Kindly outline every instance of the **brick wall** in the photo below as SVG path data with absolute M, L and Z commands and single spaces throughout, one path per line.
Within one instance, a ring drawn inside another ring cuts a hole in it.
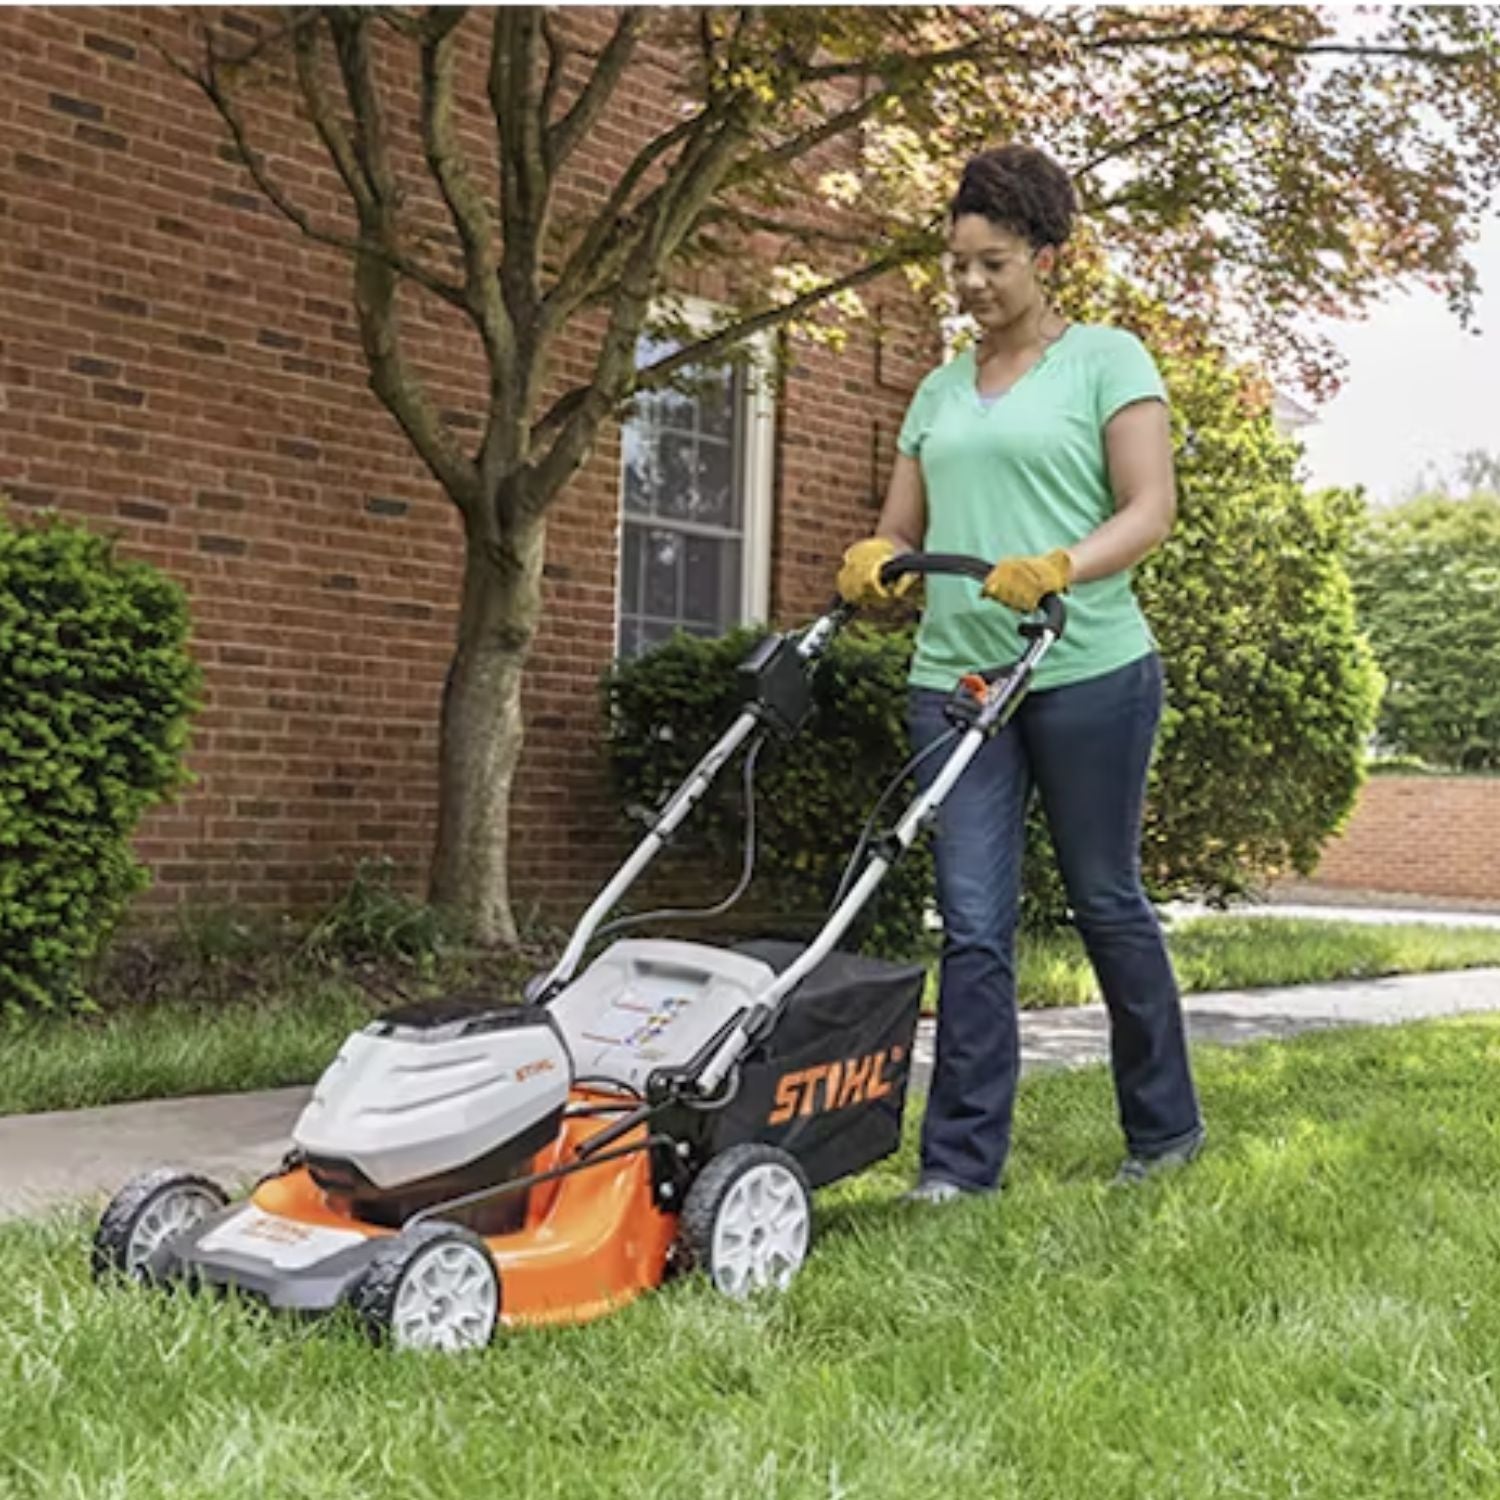
M 1368 780 L 1346 832 L 1328 845 L 1314 878 L 1318 891 L 1382 892 L 1459 903 L 1500 904 L 1500 778 L 1379 775 Z
M 453 629 L 461 543 L 457 515 L 368 389 L 342 258 L 303 238 L 256 195 L 207 103 L 162 61 L 151 40 L 190 53 L 190 13 L 180 9 L 0 9 L 6 88 L 0 92 L 0 485 L 23 510 L 52 507 L 118 535 L 124 550 L 163 566 L 187 586 L 207 692 L 189 760 L 198 781 L 179 803 L 150 817 L 138 843 L 157 880 L 148 902 L 302 909 L 329 899 L 362 855 L 389 854 L 410 886 L 420 886 L 433 830 L 437 707 Z M 544 620 L 526 687 L 528 737 L 518 785 L 513 859 L 517 907 L 571 908 L 616 853 L 602 770 L 595 681 L 613 653 L 619 446 L 610 430 L 551 515 Z M 778 408 L 773 613 L 790 618 L 822 604 L 840 546 L 867 529 L 905 401 L 933 350 L 896 285 L 872 291 L 881 324 L 858 332 L 842 355 L 795 347 Z M 595 202 L 645 133 L 671 118 L 670 57 L 641 63 L 560 196 L 564 213 Z M 405 307 L 419 366 L 459 434 L 478 429 L 482 363 L 468 327 L 414 299 Z M 315 141 L 293 122 L 285 95 L 267 90 L 251 107 L 253 131 L 306 206 L 334 225 L 346 208 Z M 591 334 L 585 329 L 559 353 L 557 379 L 587 378 Z M 464 126 L 481 161 L 489 133 L 477 115 Z M 399 147 L 414 160 L 409 121 Z

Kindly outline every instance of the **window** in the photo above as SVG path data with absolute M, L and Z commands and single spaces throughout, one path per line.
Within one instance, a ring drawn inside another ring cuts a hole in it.
M 619 601 L 617 651 L 624 657 L 637 656 L 681 629 L 697 635 L 717 635 L 740 623 L 767 617 L 772 408 L 764 380 L 752 369 L 725 367 L 700 372 L 682 389 L 642 392 L 623 426 Z M 659 338 L 643 337 L 636 353 L 640 368 L 656 362 L 680 345 Z

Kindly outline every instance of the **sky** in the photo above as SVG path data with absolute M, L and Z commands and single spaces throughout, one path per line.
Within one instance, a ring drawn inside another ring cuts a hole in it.
M 1488 218 L 1472 254 L 1481 286 L 1473 332 L 1465 332 L 1439 296 L 1425 291 L 1390 296 L 1362 322 L 1330 324 L 1327 330 L 1348 362 L 1341 392 L 1316 410 L 1317 421 L 1298 433 L 1306 446 L 1308 475 L 1316 485 L 1363 485 L 1374 503 L 1394 501 L 1430 464 L 1447 471 L 1464 451 L 1481 447 L 1500 453 L 1500 215 Z

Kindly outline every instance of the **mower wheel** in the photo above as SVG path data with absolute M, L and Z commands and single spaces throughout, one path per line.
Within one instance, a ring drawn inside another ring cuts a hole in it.
M 501 1294 L 499 1277 L 490 1249 L 476 1233 L 452 1224 L 426 1222 L 406 1229 L 384 1241 L 348 1299 L 372 1339 L 398 1350 L 435 1350 L 457 1352 L 486 1347 L 493 1337 L 499 1320 Z
M 230 1199 L 223 1189 L 208 1178 L 171 1168 L 157 1168 L 132 1178 L 108 1204 L 96 1229 L 92 1244 L 91 1269 L 96 1280 L 119 1274 L 142 1283 L 152 1279 L 151 1259 L 160 1247 L 176 1236 L 194 1227 L 227 1205 Z
M 681 1233 L 692 1256 L 720 1293 L 738 1299 L 766 1289 L 785 1290 L 804 1262 L 812 1234 L 811 1192 L 800 1164 L 787 1152 L 763 1143 L 735 1145 L 710 1160 L 688 1189 L 681 1217 Z

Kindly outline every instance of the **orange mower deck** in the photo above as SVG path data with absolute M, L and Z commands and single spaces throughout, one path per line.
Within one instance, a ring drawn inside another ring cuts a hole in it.
M 662 1283 L 679 1216 L 662 1211 L 655 1203 L 649 1151 L 609 1159 L 530 1188 L 525 1225 L 515 1232 L 485 1237 L 501 1278 L 501 1322 L 508 1326 L 580 1324 L 608 1314 Z M 396 1233 L 341 1212 L 303 1167 L 261 1183 L 251 1200 L 267 1213 L 310 1226 L 357 1230 L 375 1238 Z M 557 1140 L 533 1160 L 531 1170 L 539 1173 L 575 1160 L 580 1146 L 611 1123 L 609 1115 L 568 1117 Z M 616 1142 L 611 1150 L 644 1141 L 644 1126 Z M 599 1103 L 602 1096 L 578 1090 L 574 1103 Z

